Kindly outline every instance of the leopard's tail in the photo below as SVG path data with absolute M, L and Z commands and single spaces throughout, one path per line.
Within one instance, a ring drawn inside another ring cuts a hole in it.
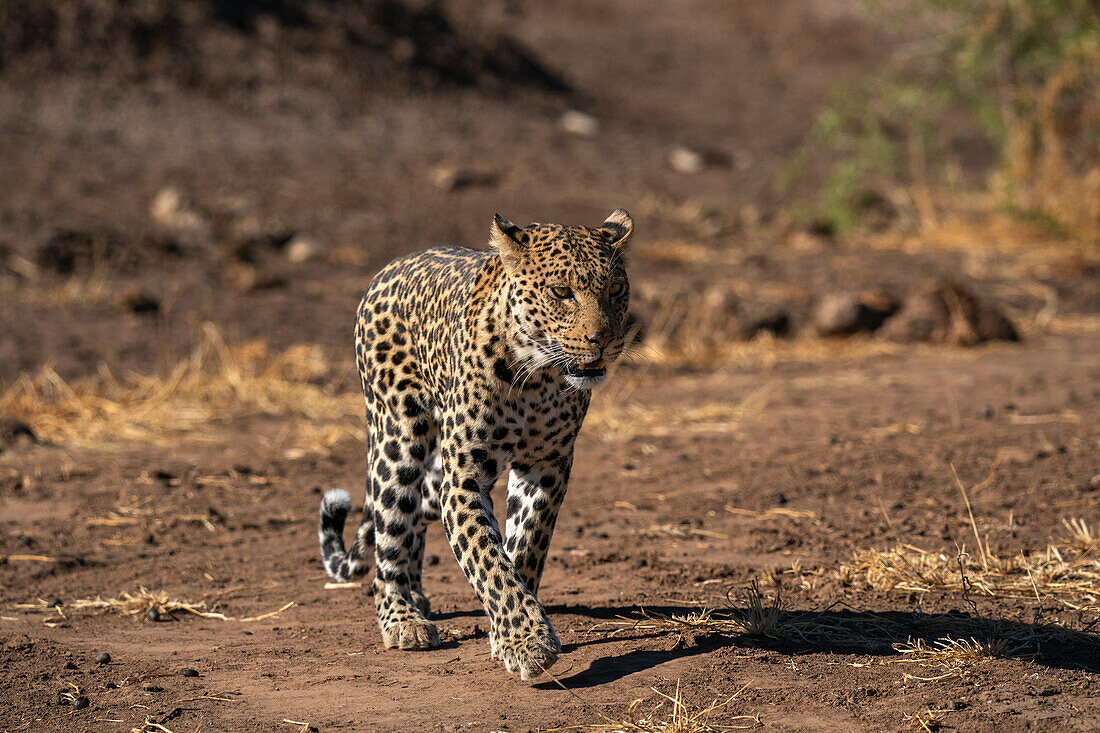
M 346 518 L 352 507 L 350 495 L 342 489 L 333 489 L 325 493 L 320 506 L 320 520 L 318 533 L 324 567 L 329 576 L 339 582 L 348 582 L 365 574 L 370 569 L 369 558 L 374 546 L 374 534 L 373 513 L 369 504 L 365 508 L 350 551 L 345 549 L 343 534 Z

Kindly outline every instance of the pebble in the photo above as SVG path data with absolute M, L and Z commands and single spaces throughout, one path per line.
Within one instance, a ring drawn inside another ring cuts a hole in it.
M 153 622 L 157 622 L 161 620 L 161 615 L 156 608 L 150 608 L 146 613 L 146 619 Z
M 600 127 L 599 121 L 593 116 L 586 113 L 575 110 L 569 110 L 563 113 L 559 121 L 560 127 L 567 132 L 583 137 L 593 137 L 599 133 Z
M 184 677 L 188 677 L 190 678 L 199 677 L 199 672 L 192 668 L 183 668 L 180 673 Z
M 83 709 L 88 707 L 90 703 L 86 696 L 78 696 L 73 699 L 71 704 L 74 709 Z
M 47 601 L 46 606 L 48 608 L 55 608 L 58 606 L 63 605 L 63 601 L 57 597 L 52 597 Z
M 320 252 L 320 248 L 316 240 L 312 237 L 306 234 L 299 233 L 294 235 L 287 245 L 285 255 L 288 261 L 298 264 L 315 258 Z
M 498 184 L 501 177 L 498 172 L 491 170 L 458 167 L 447 165 L 440 165 L 433 168 L 430 172 L 430 179 L 436 187 L 446 191 L 454 191 L 460 189 L 474 187 L 492 187 Z
M 685 174 L 695 174 L 704 170 L 706 166 L 706 161 L 702 155 L 690 149 L 683 147 L 676 147 L 669 153 L 668 160 L 669 164 L 675 171 Z
M 95 663 L 100 665 L 104 665 L 108 664 L 113 660 L 110 654 L 106 652 L 100 652 L 95 658 Z
M 167 187 L 158 192 L 150 206 L 150 215 L 153 221 L 160 226 L 170 230 L 181 231 L 200 231 L 205 228 L 206 224 L 205 218 L 181 192 L 175 188 Z

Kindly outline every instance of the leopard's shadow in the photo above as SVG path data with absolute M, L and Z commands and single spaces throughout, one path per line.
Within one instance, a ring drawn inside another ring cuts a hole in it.
M 665 650 L 638 649 L 596 658 L 587 668 L 560 679 L 545 681 L 534 686 L 539 689 L 583 688 L 601 685 L 668 662 L 707 653 L 724 647 L 765 650 L 792 657 L 807 654 L 820 653 L 895 656 L 899 654 L 893 645 L 919 641 L 931 646 L 942 638 L 963 639 L 982 637 L 1006 640 L 998 656 L 1027 660 L 1049 668 L 1100 672 L 1100 636 L 1088 631 L 1078 631 L 1048 623 L 1031 623 L 976 616 L 961 612 L 929 613 L 906 611 L 873 612 L 856 610 L 828 610 L 824 611 L 789 611 L 778 622 L 793 621 L 803 629 L 821 628 L 823 632 L 804 634 L 796 640 L 747 634 L 728 636 L 717 634 L 696 634 L 677 643 L 675 633 L 638 630 L 628 635 L 590 634 L 590 638 L 563 645 L 563 654 L 598 644 L 635 641 L 662 637 L 669 638 L 672 648 Z M 641 618 L 642 607 L 637 606 L 601 607 L 578 605 L 558 605 L 546 608 L 552 616 L 571 615 L 593 619 L 595 627 L 601 622 Z M 669 606 L 645 607 L 647 613 L 669 616 L 695 613 L 697 608 Z M 848 633 L 835 635 L 823 630 L 845 628 Z

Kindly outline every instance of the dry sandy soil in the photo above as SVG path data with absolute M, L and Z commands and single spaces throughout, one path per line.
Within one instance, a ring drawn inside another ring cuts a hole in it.
M 887 61 L 893 38 L 861 17 L 856 3 L 764 2 L 454 2 L 447 18 L 409 3 L 302 3 L 145 3 L 142 9 L 72 0 L 54 17 L 29 0 L 0 10 L 0 193 L 0 551 L 0 731 L 542 730 L 627 719 L 665 722 L 678 689 L 690 716 L 711 707 L 709 724 L 787 730 L 1096 730 L 1100 725 L 1100 547 L 1100 275 L 1096 254 L 995 219 L 942 219 L 843 241 L 790 226 L 769 186 L 831 87 Z M 361 587 L 326 588 L 314 531 L 321 491 L 362 486 L 362 429 L 350 348 L 351 314 L 371 274 L 394 255 L 439 242 L 480 245 L 494 210 L 512 218 L 594 223 L 621 205 L 639 222 L 630 268 L 649 335 L 648 358 L 623 366 L 594 398 L 541 591 L 565 649 L 552 677 L 521 684 L 490 660 L 484 619 L 440 532 L 431 529 L 425 583 L 445 643 L 433 652 L 382 651 L 369 596 Z M 1011 316 L 1023 340 L 972 347 L 896 344 L 871 335 L 829 340 L 807 333 L 808 312 L 826 292 L 875 287 L 901 296 L 915 283 L 940 276 L 961 282 Z M 667 154 L 679 144 L 704 152 L 708 167 L 691 176 L 670 170 Z M 590 138 L 562 131 L 558 118 L 570 108 L 594 114 L 601 128 Z M 768 313 L 787 316 L 787 335 L 747 332 Z M 89 602 L 144 590 L 166 594 L 100 608 Z M 166 186 L 180 191 L 185 205 L 149 209 Z M 671 624 L 707 608 L 714 617 Z

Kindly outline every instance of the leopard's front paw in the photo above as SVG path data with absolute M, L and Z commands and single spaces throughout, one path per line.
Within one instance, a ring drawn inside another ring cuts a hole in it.
M 407 650 L 425 650 L 440 647 L 440 640 L 438 632 L 434 624 L 428 620 L 415 616 L 410 615 L 404 618 L 392 620 L 386 623 L 379 622 L 383 643 L 386 648 L 395 648 Z
M 490 633 L 490 645 L 493 658 L 501 660 L 508 672 L 518 672 L 522 680 L 526 681 L 541 674 L 555 664 L 561 654 L 561 644 L 548 619 L 543 618 L 538 622 L 523 624 L 507 633 L 497 630 Z

